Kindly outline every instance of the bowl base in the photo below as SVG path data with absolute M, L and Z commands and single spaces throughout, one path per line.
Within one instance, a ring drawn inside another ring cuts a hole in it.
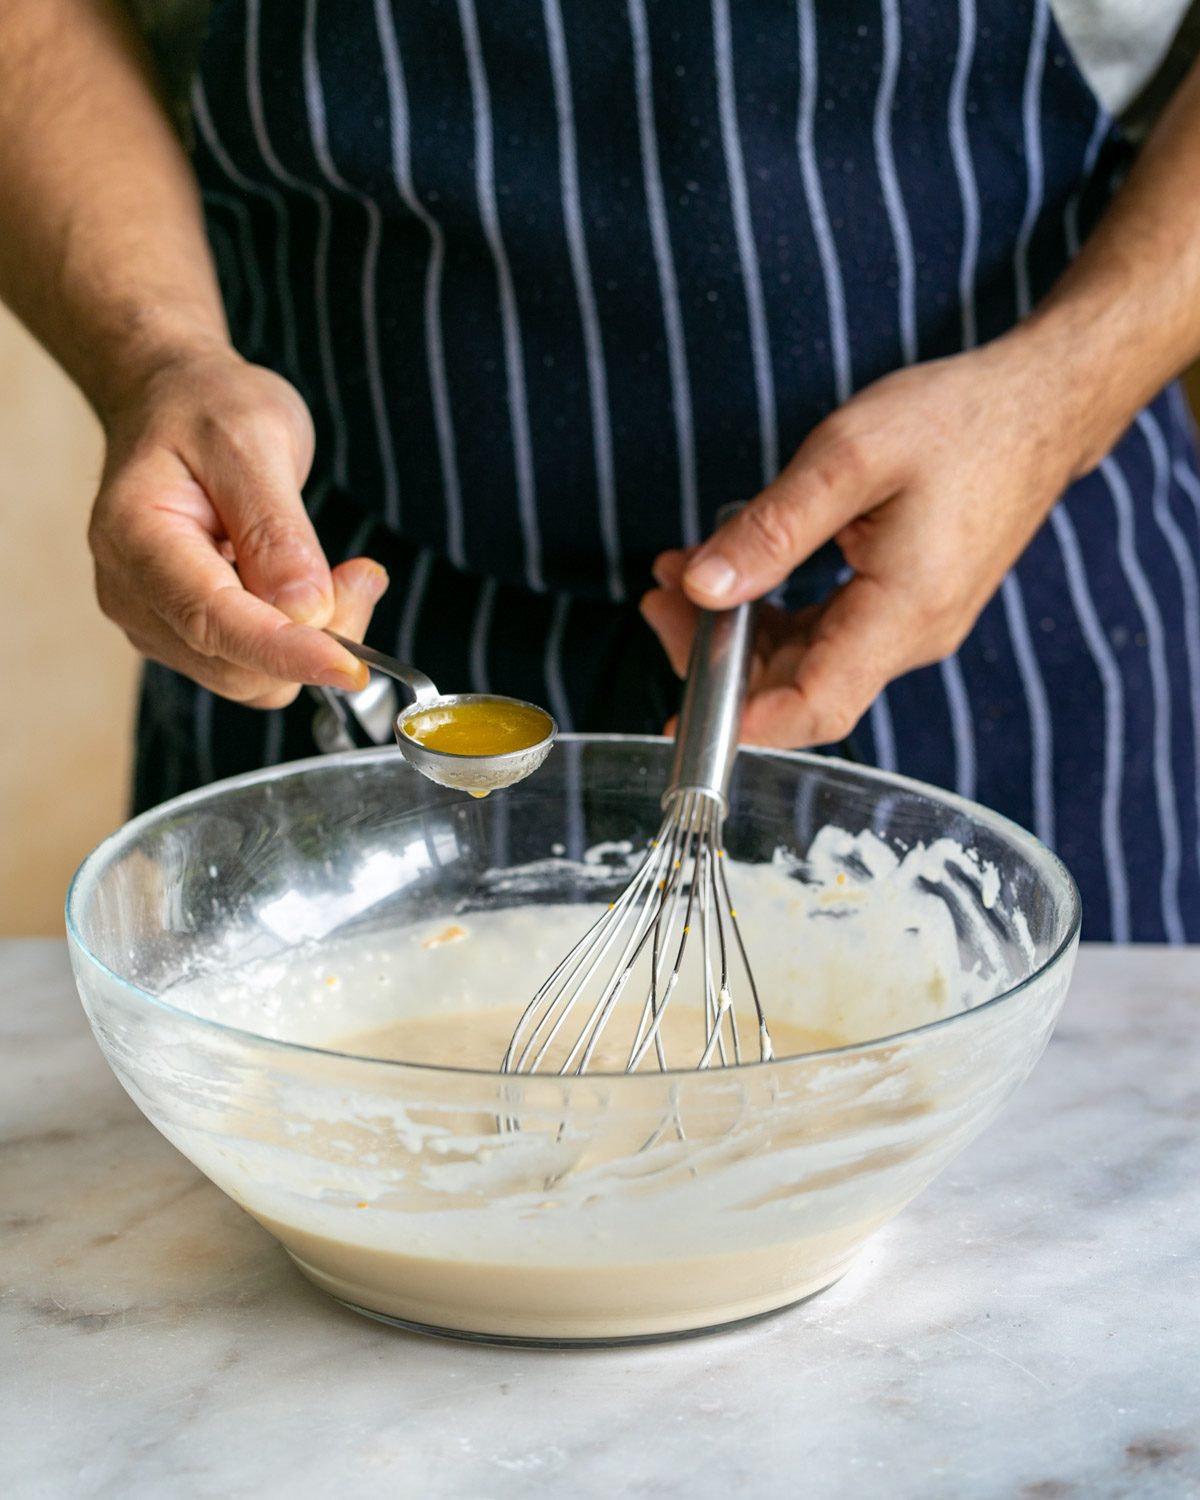
M 262 1220 L 280 1238 L 289 1257 L 307 1279 L 344 1306 L 390 1325 L 451 1338 L 503 1345 L 550 1348 L 613 1347 L 691 1337 L 742 1325 L 799 1303 L 831 1286 L 850 1268 L 868 1235 L 862 1224 L 832 1235 L 810 1236 L 798 1257 L 795 1244 L 711 1257 L 698 1272 L 684 1260 L 652 1266 L 572 1267 L 544 1267 L 531 1279 L 528 1266 L 473 1264 L 384 1255 L 360 1249 L 350 1261 L 306 1256 L 294 1230 Z M 328 1241 L 315 1246 L 329 1254 Z
M 842 1278 L 840 1274 L 825 1286 L 777 1306 L 731 1320 L 692 1328 L 602 1338 L 582 1337 L 540 1337 L 469 1331 L 463 1329 L 427 1324 L 367 1308 L 327 1291 L 331 1299 L 348 1310 L 370 1319 L 411 1333 L 458 1342 L 535 1350 L 597 1350 L 669 1343 L 718 1335 L 735 1331 L 763 1322 L 812 1300 Z

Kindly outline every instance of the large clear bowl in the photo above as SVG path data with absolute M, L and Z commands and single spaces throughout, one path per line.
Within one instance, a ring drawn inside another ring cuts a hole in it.
M 789 954 L 793 982 L 764 986 L 767 1012 L 805 1017 L 835 975 L 854 1045 L 740 1068 L 554 1078 L 384 1062 L 322 1049 L 322 994 L 289 1006 L 269 989 L 224 1003 L 221 978 L 351 937 L 369 941 L 414 922 L 513 905 L 555 906 L 616 892 L 628 871 L 618 852 L 653 836 L 672 747 L 658 738 L 564 736 L 535 778 L 481 803 L 432 785 L 390 750 L 332 756 L 234 779 L 172 801 L 134 820 L 87 857 L 67 897 L 71 959 L 90 1024 L 116 1076 L 151 1122 L 216 1184 L 269 1228 L 311 1280 L 355 1309 L 410 1326 L 495 1341 L 606 1342 L 667 1337 L 728 1324 L 794 1303 L 837 1280 L 871 1232 L 895 1214 L 983 1128 L 1036 1064 L 1066 993 L 1079 936 L 1079 899 L 1067 870 L 1029 834 L 977 805 L 902 778 L 803 753 L 740 752 L 725 839 L 733 861 L 779 867 L 808 903 L 755 939 L 759 968 Z M 903 878 L 939 921 L 965 986 L 929 986 L 904 972 L 904 926 L 880 947 L 855 912 L 824 901 L 824 884 L 881 889 Z M 913 1003 L 879 1009 L 880 994 L 904 995 L 910 977 Z M 962 847 L 965 857 L 940 864 L 921 851 Z

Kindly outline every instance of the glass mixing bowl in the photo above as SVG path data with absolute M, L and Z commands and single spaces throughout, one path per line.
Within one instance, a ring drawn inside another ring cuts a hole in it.
M 741 1068 L 574 1077 L 522 1076 L 384 1061 L 327 1050 L 329 1040 L 381 1021 L 380 1004 L 438 1005 L 446 997 L 406 995 L 402 978 L 371 993 L 321 975 L 322 956 L 432 918 L 470 925 L 475 913 L 515 906 L 553 908 L 541 950 L 513 955 L 526 996 L 565 946 L 562 905 L 614 896 L 628 876 L 629 856 L 656 831 L 672 746 L 659 738 L 564 736 L 535 778 L 482 802 L 432 785 L 390 750 L 337 755 L 237 778 L 172 801 L 132 821 L 84 860 L 66 900 L 71 959 L 90 1024 L 115 1074 L 149 1120 L 212 1180 L 277 1236 L 307 1277 L 353 1308 L 407 1326 L 500 1342 L 610 1342 L 672 1336 L 728 1324 L 791 1304 L 838 1279 L 863 1243 L 981 1130 L 1037 1062 L 1064 998 L 1078 942 L 1080 904 L 1068 871 L 1030 835 L 988 810 L 906 779 L 806 753 L 739 752 L 726 835 L 736 899 L 741 864 L 793 895 L 758 923 L 742 914 L 768 1017 L 816 1018 L 853 1044 Z M 286 962 L 310 963 L 314 982 L 302 991 L 274 984 Z

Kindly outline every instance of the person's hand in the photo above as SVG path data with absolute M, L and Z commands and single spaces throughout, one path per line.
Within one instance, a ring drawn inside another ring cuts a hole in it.
M 229 347 L 216 347 L 162 364 L 106 417 L 107 458 L 89 530 L 99 604 L 139 651 L 227 698 L 262 709 L 282 707 L 308 682 L 354 691 L 366 685 L 368 669 L 317 627 L 327 626 L 360 640 L 388 581 L 382 566 L 364 557 L 347 561 L 331 572 L 300 497 L 314 455 L 312 420 L 299 394 L 276 374 L 244 362 Z
M 763 605 L 742 736 L 752 742 L 782 747 L 832 743 L 847 737 L 880 690 L 896 676 L 954 652 L 1079 466 L 1064 423 L 1065 406 L 1037 376 L 1020 339 L 1012 336 L 980 350 L 896 372 L 862 391 L 814 430 L 778 479 L 698 549 L 663 553 L 653 566 L 657 584 L 642 600 L 643 615 L 659 637 L 677 673 L 684 674 L 698 606 L 723 608 L 767 594 L 830 537 L 837 542 L 853 575 L 821 605 L 794 615 Z

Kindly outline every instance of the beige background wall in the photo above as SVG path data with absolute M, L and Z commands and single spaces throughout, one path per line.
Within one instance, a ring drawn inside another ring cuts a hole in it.
M 61 932 L 63 894 L 79 858 L 123 819 L 127 787 L 136 661 L 123 636 L 101 616 L 94 600 L 85 529 L 102 457 L 100 434 L 82 398 L 9 314 L 0 306 L 0 653 L 4 666 L 0 734 L 0 934 Z M 1200 378 L 1193 378 L 1193 399 L 1200 411 Z
M 4 663 L 0 742 L 0 933 L 61 933 L 63 895 L 72 870 L 86 852 L 123 819 L 136 658 L 122 635 L 102 617 L 94 601 L 85 530 L 102 458 L 100 434 L 83 399 L 6 310 L 0 307 L 0 658 Z

